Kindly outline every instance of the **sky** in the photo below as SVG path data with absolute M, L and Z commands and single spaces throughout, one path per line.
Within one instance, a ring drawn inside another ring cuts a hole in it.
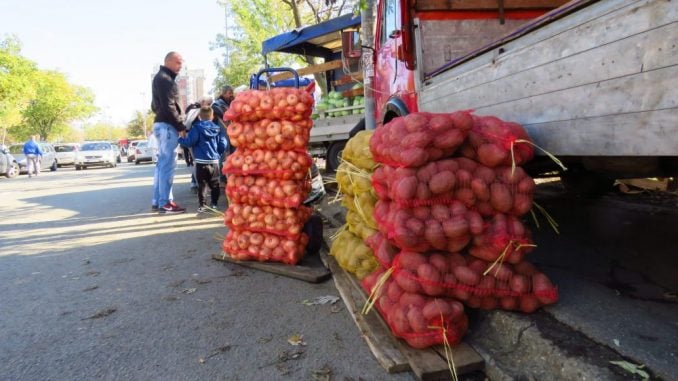
M 92 120 L 124 125 L 134 117 L 135 111 L 149 109 L 151 96 L 151 79 L 168 51 L 178 51 L 184 57 L 184 69 L 205 69 L 207 90 L 209 90 L 216 75 L 213 61 L 221 59 L 221 50 L 210 51 L 210 43 L 216 40 L 216 35 L 225 31 L 224 9 L 217 4 L 217 0 L 77 0 L 0 0 L 0 38 L 10 35 L 16 35 L 22 43 L 21 55 L 37 63 L 40 69 L 57 70 L 67 75 L 69 82 L 89 88 L 94 92 L 99 112 Z

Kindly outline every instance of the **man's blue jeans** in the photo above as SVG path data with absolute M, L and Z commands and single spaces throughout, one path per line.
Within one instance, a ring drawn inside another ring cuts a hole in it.
M 174 127 L 167 123 L 158 122 L 153 124 L 153 133 L 157 141 L 158 147 L 158 157 L 156 167 L 156 172 L 157 182 L 154 180 L 154 199 L 158 202 L 157 206 L 162 207 L 172 200 L 172 188 L 176 165 L 176 149 L 178 145 L 178 133 Z

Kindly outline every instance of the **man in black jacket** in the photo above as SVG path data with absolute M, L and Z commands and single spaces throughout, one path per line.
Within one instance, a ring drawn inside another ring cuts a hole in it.
M 176 149 L 178 145 L 178 138 L 181 131 L 185 130 L 183 113 L 179 104 L 179 94 L 175 79 L 182 67 L 183 61 L 181 55 L 172 51 L 165 56 L 164 63 L 155 76 L 152 83 L 152 102 L 151 109 L 156 114 L 153 127 L 153 133 L 158 143 L 158 158 L 155 171 L 153 191 L 153 207 L 157 207 L 160 213 L 182 213 L 186 210 L 173 202 L 172 189 L 176 163 Z

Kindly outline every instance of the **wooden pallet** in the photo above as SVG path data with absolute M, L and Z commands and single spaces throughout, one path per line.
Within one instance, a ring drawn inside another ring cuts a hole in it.
M 231 258 L 226 254 L 212 254 L 213 259 L 239 265 L 250 268 L 268 272 L 312 283 L 319 283 L 330 278 L 332 274 L 324 265 L 318 255 L 307 255 L 295 266 L 278 263 L 270 262 L 244 261 L 238 261 Z
M 321 258 L 332 272 L 336 287 L 340 294 L 351 316 L 376 359 L 388 373 L 396 373 L 412 370 L 419 380 L 447 380 L 452 378 L 444 353 L 443 347 L 439 346 L 427 349 L 415 349 L 393 336 L 387 325 L 378 313 L 373 311 L 366 315 L 360 313 L 367 300 L 367 296 L 355 277 L 341 268 L 333 257 L 326 254 L 326 250 L 321 250 Z M 484 368 L 484 360 L 474 349 L 467 344 L 462 342 L 453 348 L 452 354 L 457 374 L 460 375 Z

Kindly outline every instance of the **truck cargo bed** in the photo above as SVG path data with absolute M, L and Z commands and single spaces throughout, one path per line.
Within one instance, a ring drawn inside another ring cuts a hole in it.
M 466 61 L 424 80 L 419 89 L 420 110 L 437 112 L 473 108 L 479 115 L 495 115 L 503 119 L 519 122 L 525 126 L 536 144 L 557 155 L 604 156 L 678 156 L 678 47 L 678 7 L 669 0 L 607 0 L 594 3 Z

